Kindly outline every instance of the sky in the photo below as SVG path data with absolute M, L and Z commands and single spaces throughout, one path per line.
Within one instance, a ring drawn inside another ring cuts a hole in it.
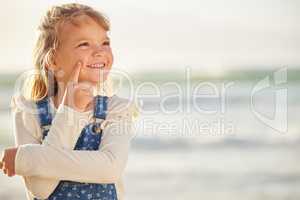
M 227 69 L 236 69 L 253 67 L 262 68 L 277 68 L 283 66 L 300 67 L 300 1 L 294 0 L 187 0 L 153 0 L 149 1 L 133 0 L 84 0 L 74 2 L 87 4 L 105 13 L 109 18 L 112 25 L 110 35 L 115 60 L 114 67 L 133 72 L 160 70 L 168 71 L 173 70 L 180 70 L 188 66 L 192 68 L 210 71 L 218 73 Z M 2 5 L 0 15 L 0 22 L 1 26 L 0 39 L 2 45 L 0 49 L 0 73 L 11 72 L 19 72 L 32 68 L 32 50 L 36 35 L 36 29 L 40 19 L 45 13 L 49 6 L 73 1 L 42 0 L 44 1 L 29 0 L 23 1 L 11 0 Z

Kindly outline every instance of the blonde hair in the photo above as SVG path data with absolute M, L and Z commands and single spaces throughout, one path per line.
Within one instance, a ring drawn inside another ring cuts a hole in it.
M 40 24 L 38 28 L 38 38 L 36 42 L 33 55 L 33 59 L 36 72 L 33 77 L 32 81 L 29 87 L 30 99 L 36 101 L 41 99 L 47 96 L 51 96 L 56 94 L 58 89 L 58 85 L 56 79 L 51 71 L 46 68 L 53 63 L 54 54 L 60 44 L 58 35 L 60 26 L 65 22 L 69 22 L 74 23 L 74 18 L 82 15 L 86 15 L 92 18 L 102 27 L 107 31 L 111 30 L 110 29 L 110 24 L 108 18 L 101 13 L 88 6 L 76 3 L 71 3 L 69 4 L 63 4 L 58 6 L 54 6 L 49 9 L 46 14 L 42 19 Z

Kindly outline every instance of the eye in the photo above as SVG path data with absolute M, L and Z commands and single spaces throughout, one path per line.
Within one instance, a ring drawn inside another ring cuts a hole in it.
M 103 45 L 108 46 L 110 45 L 110 41 L 105 41 L 107 42 L 103 42 Z
M 81 43 L 76 47 L 82 47 L 89 46 L 89 43 L 87 42 L 83 42 Z

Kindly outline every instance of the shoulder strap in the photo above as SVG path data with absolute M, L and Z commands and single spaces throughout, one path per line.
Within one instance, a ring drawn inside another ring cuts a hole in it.
M 108 97 L 106 96 L 104 96 L 98 95 L 94 97 L 94 113 L 93 118 L 94 116 L 94 122 L 93 131 L 97 133 L 102 133 L 101 124 L 106 118 L 107 112 Z
M 52 121 L 52 116 L 50 110 L 49 98 L 47 97 L 45 97 L 45 98 L 36 102 L 38 113 L 39 120 L 41 129 L 42 129 L 43 137 L 42 139 L 44 139 L 47 135 L 51 125 Z
M 102 119 L 104 120 L 106 118 L 107 110 L 108 97 L 106 96 L 97 95 L 98 96 L 95 96 L 94 114 L 94 117 L 97 119 Z

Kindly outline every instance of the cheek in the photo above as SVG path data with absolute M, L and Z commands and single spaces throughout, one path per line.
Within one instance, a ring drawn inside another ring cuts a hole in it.
M 113 64 L 114 60 L 113 52 L 110 50 L 108 54 L 108 56 L 110 60 L 110 68 L 112 64 Z
M 89 57 L 90 53 L 85 51 L 75 51 L 72 53 L 73 54 L 69 56 L 69 60 L 68 67 L 69 72 L 72 72 L 75 68 L 79 61 L 83 63 L 83 65 L 86 65 L 88 63 L 89 59 Z
M 80 51 L 75 51 L 74 55 L 73 53 L 73 57 L 74 63 L 75 63 L 79 61 L 81 61 L 85 63 L 87 63 L 90 55 L 91 55 L 91 52 L 87 51 L 82 51 L 78 50 Z
M 88 64 L 90 61 L 91 59 L 92 61 L 92 52 L 88 50 L 84 50 L 86 51 L 81 51 L 76 54 L 76 62 L 82 61 L 80 62 L 82 62 L 84 66 Z
M 58 59 L 59 63 L 58 63 L 60 68 L 67 72 L 72 68 L 72 65 L 74 65 L 74 61 L 78 56 L 76 51 L 65 50 L 63 51 L 58 53 L 59 61 Z
M 56 77 L 58 81 L 64 81 L 68 79 L 68 75 L 69 75 L 71 71 L 71 67 L 70 62 L 66 59 L 62 60 L 58 60 L 56 63 L 57 66 Z

